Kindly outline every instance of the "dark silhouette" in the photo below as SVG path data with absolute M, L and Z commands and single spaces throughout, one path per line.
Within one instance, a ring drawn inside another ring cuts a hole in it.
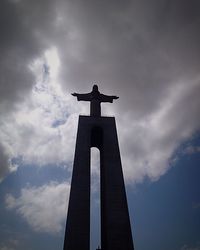
M 101 116 L 101 105 L 100 107 L 101 102 L 106 102 L 113 103 L 114 98 L 115 99 L 117 99 L 120 97 L 114 96 L 105 95 L 99 92 L 98 87 L 97 85 L 93 85 L 93 88 L 91 92 L 90 93 L 80 94 L 76 93 L 72 93 L 73 96 L 76 96 L 78 101 L 90 101 L 90 115 L 93 116 Z
M 77 96 L 78 100 L 91 101 L 91 116 L 79 116 L 78 130 L 77 135 L 72 177 L 67 219 L 64 244 L 64 250 L 90 250 L 90 190 L 91 180 L 90 176 L 91 172 L 90 167 L 90 151 L 91 147 L 97 147 L 100 151 L 100 195 L 101 225 L 101 239 L 100 246 L 96 249 L 109 250 L 134 250 L 129 216 L 123 175 L 118 142 L 116 126 L 114 117 L 100 117 L 100 102 L 111 102 L 119 97 L 113 96 L 105 96 L 98 91 L 98 86 L 94 84 L 92 93 L 84 94 L 79 94 L 75 93 L 72 95 Z

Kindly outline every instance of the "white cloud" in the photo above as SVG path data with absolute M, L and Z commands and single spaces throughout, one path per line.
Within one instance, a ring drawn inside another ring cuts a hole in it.
M 34 164 L 42 166 L 49 164 L 53 164 L 58 165 L 64 162 L 71 162 L 73 157 L 75 142 L 75 136 L 77 125 L 77 106 L 74 105 L 75 102 L 68 92 L 63 93 L 62 89 L 57 81 L 56 76 L 59 66 L 59 58 L 56 52 L 55 48 L 54 48 L 44 52 L 44 58 L 39 58 L 31 65 L 31 69 L 37 77 L 37 84 L 33 87 L 32 91 L 28 96 L 24 98 L 24 102 L 19 103 L 14 113 L 5 114 L 0 125 L 0 136 L 2 143 L 2 150 L 0 150 L 5 158 L 1 157 L 2 164 L 1 173 L 2 177 L 10 172 L 8 162 L 13 158 L 21 156 L 24 164 Z M 56 62 L 50 61 L 56 59 Z
M 49 182 L 51 183 L 38 187 L 31 187 L 23 188 L 19 197 L 17 198 L 13 197 L 11 194 L 7 194 L 5 201 L 7 209 L 14 210 L 23 217 L 32 228 L 36 231 L 40 231 L 50 233 L 56 233 L 61 230 L 66 219 L 66 214 L 69 195 L 69 184 L 65 182 L 63 183 Z
M 141 181 L 146 176 L 153 180 L 157 179 L 165 173 L 173 163 L 173 155 L 175 151 L 180 145 L 183 142 L 191 137 L 195 131 L 197 131 L 200 125 L 197 113 L 198 114 L 199 99 L 194 96 L 192 100 L 190 98 L 193 91 L 198 91 L 200 86 L 198 81 L 194 81 L 187 85 L 187 83 L 179 82 L 171 86 L 163 99 L 157 109 L 151 111 L 148 115 L 142 116 L 140 118 L 134 119 L 134 114 L 129 113 L 123 116 L 119 124 L 119 133 L 121 144 L 122 157 L 124 164 L 124 171 L 127 178 L 130 182 L 135 181 Z M 183 110 L 184 103 L 188 103 Z
M 189 247 L 189 246 L 185 244 L 185 245 L 182 246 L 180 250 L 200 250 L 200 246 L 199 245 L 195 247 Z

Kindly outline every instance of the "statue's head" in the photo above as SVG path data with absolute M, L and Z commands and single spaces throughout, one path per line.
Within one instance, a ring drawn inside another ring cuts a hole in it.
M 97 85 L 93 85 L 93 91 L 98 91 L 98 86 Z

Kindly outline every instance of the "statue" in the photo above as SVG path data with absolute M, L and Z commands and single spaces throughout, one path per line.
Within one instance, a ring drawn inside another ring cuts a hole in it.
M 116 99 L 120 98 L 116 96 L 111 96 L 102 94 L 99 92 L 98 87 L 97 85 L 93 85 L 93 87 L 92 92 L 83 94 L 73 93 L 71 94 L 74 96 L 76 96 L 78 101 L 90 101 L 90 116 L 100 117 L 101 115 L 101 102 L 106 102 L 113 103 L 114 98 L 115 99 Z

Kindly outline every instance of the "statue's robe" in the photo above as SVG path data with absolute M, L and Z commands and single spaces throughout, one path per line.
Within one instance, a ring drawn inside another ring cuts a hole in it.
M 115 98 L 114 96 L 110 96 L 102 94 L 98 91 L 91 91 L 93 92 L 82 94 L 76 94 L 78 101 L 90 101 L 90 115 L 93 116 L 101 116 L 101 102 L 107 102 L 112 103 Z

